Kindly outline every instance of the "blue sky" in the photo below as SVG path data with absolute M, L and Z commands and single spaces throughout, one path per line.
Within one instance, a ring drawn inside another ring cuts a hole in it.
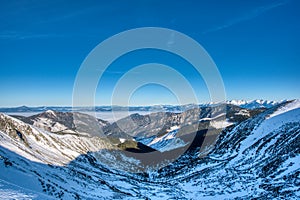
M 299 11 L 300 2 L 296 0 L 256 1 L 214 1 L 162 1 L 158 0 L 100 1 L 60 1 L 30 0 L 7 1 L 1 0 L 0 5 L 0 107 L 27 105 L 31 106 L 48 105 L 71 105 L 73 86 L 76 74 L 82 62 L 91 50 L 102 41 L 115 34 L 129 29 L 141 27 L 164 27 L 179 31 L 193 38 L 203 46 L 214 60 L 222 76 L 226 91 L 227 99 L 262 99 L 275 100 L 300 98 L 300 56 L 300 15 Z M 167 53 L 154 51 L 135 52 L 119 59 L 109 68 L 98 87 L 103 89 L 98 91 L 95 100 L 97 104 L 109 104 L 111 92 L 116 81 L 132 66 L 149 62 L 160 62 L 174 67 L 190 81 L 197 91 L 198 98 L 204 102 L 209 101 L 209 96 L 202 81 L 186 63 L 175 56 Z M 176 104 L 176 98 L 168 89 L 154 85 L 149 85 L 142 88 L 135 93 L 130 101 L 136 104 Z M 121 71 L 117 66 L 124 66 Z

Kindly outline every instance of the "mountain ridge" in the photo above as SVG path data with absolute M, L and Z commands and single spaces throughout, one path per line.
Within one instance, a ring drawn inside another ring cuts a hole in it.
M 23 197 L 50 199 L 54 198 L 69 199 L 112 199 L 154 199 L 161 198 L 170 199 L 174 198 L 187 199 L 211 198 L 222 199 L 249 199 L 253 198 L 262 199 L 295 199 L 300 198 L 300 189 L 299 184 L 300 168 L 299 164 L 300 154 L 299 142 L 300 138 L 300 101 L 290 101 L 265 109 L 251 117 L 244 118 L 233 125 L 223 129 L 213 148 L 206 156 L 202 156 L 197 145 L 180 156 L 177 160 L 158 170 L 150 170 L 143 173 L 131 173 L 126 167 L 139 167 L 139 162 L 133 158 L 126 157 L 112 145 L 111 150 L 107 148 L 94 151 L 86 151 L 62 165 L 56 164 L 55 156 L 60 154 L 49 154 L 45 151 L 39 152 L 45 156 L 52 156 L 50 164 L 36 162 L 29 160 L 20 154 L 30 150 L 29 146 L 22 150 L 23 139 L 26 138 L 29 144 L 35 137 L 31 135 L 25 135 L 21 138 L 13 128 L 17 128 L 22 134 L 28 128 L 36 128 L 14 118 L 11 126 L 6 125 L 12 118 L 1 113 L 0 118 L 1 126 L 0 135 L 0 195 L 4 188 Z M 53 138 L 55 134 L 41 131 L 45 138 Z M 59 138 L 87 138 L 81 136 L 65 135 Z M 48 146 L 56 142 L 48 142 L 39 143 L 40 146 Z M 15 144 L 20 146 L 19 150 L 13 149 L 9 146 Z M 242 109 L 235 112 L 247 115 Z M 11 184 L 20 185 L 19 189 L 14 188 Z M 122 171 L 118 166 L 124 166 Z M 77 143 L 71 143 L 71 147 Z
M 65 112 L 93 111 L 100 112 L 123 111 L 148 111 L 155 112 L 166 111 L 179 112 L 200 106 L 201 107 L 217 105 L 221 103 L 233 104 L 239 106 L 243 108 L 253 109 L 258 108 L 269 108 L 275 105 L 285 102 L 290 100 L 281 100 L 277 101 L 263 100 L 257 99 L 255 100 L 228 100 L 224 102 L 212 102 L 196 104 L 174 105 L 163 105 L 141 106 L 120 106 L 116 105 L 110 106 L 106 106 L 84 107 L 60 106 L 41 106 L 33 107 L 29 106 L 5 107 L 0 107 L 0 112 L 44 112 L 48 110 L 58 111 Z

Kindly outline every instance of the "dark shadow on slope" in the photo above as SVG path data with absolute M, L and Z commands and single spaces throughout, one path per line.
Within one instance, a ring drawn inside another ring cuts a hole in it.
M 138 142 L 137 144 L 138 148 L 124 148 L 123 152 L 127 157 L 136 159 L 140 161 L 140 166 L 132 172 L 141 172 L 146 171 L 151 169 L 153 170 L 157 170 L 168 165 L 188 153 L 198 153 L 205 139 L 207 145 L 213 144 L 216 139 L 218 135 L 216 134 L 206 135 L 208 130 L 200 130 L 195 133 L 188 134 L 178 137 L 187 144 L 186 146 L 163 152 L 157 151 L 152 148 L 142 144 Z M 205 147 L 202 148 L 205 149 Z
M 0 171 L 0 179 L 10 184 L 15 185 L 19 188 L 24 188 L 24 191 L 28 191 L 29 193 L 38 195 L 38 199 L 64 199 L 67 197 L 73 199 L 103 199 L 102 193 L 100 191 L 98 195 L 88 193 L 90 183 L 94 188 L 109 192 L 117 199 L 122 199 L 125 197 L 133 197 L 132 194 L 122 190 L 111 184 L 106 177 L 119 176 L 119 179 L 124 179 L 131 175 L 128 172 L 127 174 L 112 170 L 106 167 L 97 160 L 94 156 L 95 153 L 90 152 L 79 156 L 64 166 L 56 166 L 32 161 L 1 146 L 0 147 L 0 168 L 6 168 Z M 141 181 L 144 178 L 137 178 L 143 176 L 131 176 L 136 178 Z M 139 198 L 145 198 L 144 196 L 138 195 Z

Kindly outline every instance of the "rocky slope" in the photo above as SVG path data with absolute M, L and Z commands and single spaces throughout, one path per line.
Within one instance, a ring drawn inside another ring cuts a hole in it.
M 284 103 L 255 114 L 226 127 L 221 133 L 217 143 L 209 154 L 203 157 L 199 153 L 199 148 L 196 144 L 174 162 L 158 170 L 152 170 L 142 173 L 132 173 L 127 167 L 139 166 L 139 161 L 133 158 L 128 157 L 121 151 L 107 144 L 105 140 L 97 138 L 93 143 L 101 149 L 86 150 L 74 158 L 67 160 L 59 157 L 64 157 L 60 151 L 72 156 L 64 151 L 68 148 L 78 151 L 81 146 L 85 146 L 85 138 L 94 138 L 78 135 L 60 135 L 43 131 L 25 123 L 5 115 L 0 115 L 1 138 L 0 151 L 0 195 L 13 194 L 21 199 L 50 199 L 54 197 L 58 199 L 213 199 L 300 199 L 300 149 L 299 145 L 300 139 L 300 101 L 293 101 Z M 61 147 L 51 147 L 60 143 L 55 140 L 62 142 Z M 34 137 L 47 138 L 39 141 Z M 243 115 L 248 116 L 245 111 L 240 111 Z M 53 152 L 47 154 L 46 149 Z M 60 158 L 64 162 L 57 162 Z M 39 156 L 36 150 L 41 151 Z
M 133 114 L 118 121 L 113 123 L 109 126 L 104 127 L 104 134 L 119 137 L 125 137 L 126 134 L 135 137 L 149 137 L 165 133 L 173 126 L 186 127 L 194 125 L 199 126 L 199 121 L 202 122 L 202 129 L 208 129 L 207 124 L 209 124 L 204 122 L 210 122 L 211 126 L 218 128 L 221 126 L 226 126 L 234 123 L 238 123 L 254 116 L 265 110 L 264 108 L 252 109 L 253 110 L 241 108 L 237 106 L 228 104 L 219 104 L 212 106 L 205 106 L 203 107 L 190 109 L 180 113 L 166 112 L 160 112 L 152 113 L 148 115 Z M 187 134 L 187 131 L 184 132 Z
M 61 112 L 50 110 L 31 116 L 27 117 L 21 116 L 12 116 L 15 118 L 19 119 L 24 122 L 35 126 L 49 132 L 63 134 L 81 134 L 98 136 L 102 136 L 102 127 L 109 125 L 109 122 L 100 119 L 96 119 L 95 117 L 85 114 L 76 112 Z

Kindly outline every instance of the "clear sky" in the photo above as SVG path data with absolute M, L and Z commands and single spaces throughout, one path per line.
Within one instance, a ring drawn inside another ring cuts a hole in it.
M 0 0 L 0 107 L 27 105 L 31 106 L 48 105 L 72 105 L 72 98 L 73 84 L 78 70 L 82 62 L 91 50 L 102 41 L 115 34 L 129 29 L 141 27 L 164 27 L 179 31 L 193 38 L 203 46 L 214 60 L 222 76 L 227 94 L 227 99 L 260 99 L 275 100 L 300 98 L 300 11 L 300 1 L 296 0 L 226 1 L 215 1 L 143 0 L 78 1 L 42 0 Z M 157 62 L 167 64 L 179 70 L 199 91 L 198 96 L 205 102 L 210 100 L 202 80 L 195 76 L 194 72 L 183 60 L 165 52 L 151 50 L 142 52 L 134 52 L 117 60 L 108 70 L 100 83 L 103 89 L 96 94 L 96 104 L 110 104 L 109 97 L 115 83 L 130 67 L 149 62 Z M 136 104 L 176 104 L 176 98 L 168 89 L 155 85 L 148 85 L 137 91 L 133 96 L 131 101 Z M 123 66 L 121 71 L 117 66 Z

